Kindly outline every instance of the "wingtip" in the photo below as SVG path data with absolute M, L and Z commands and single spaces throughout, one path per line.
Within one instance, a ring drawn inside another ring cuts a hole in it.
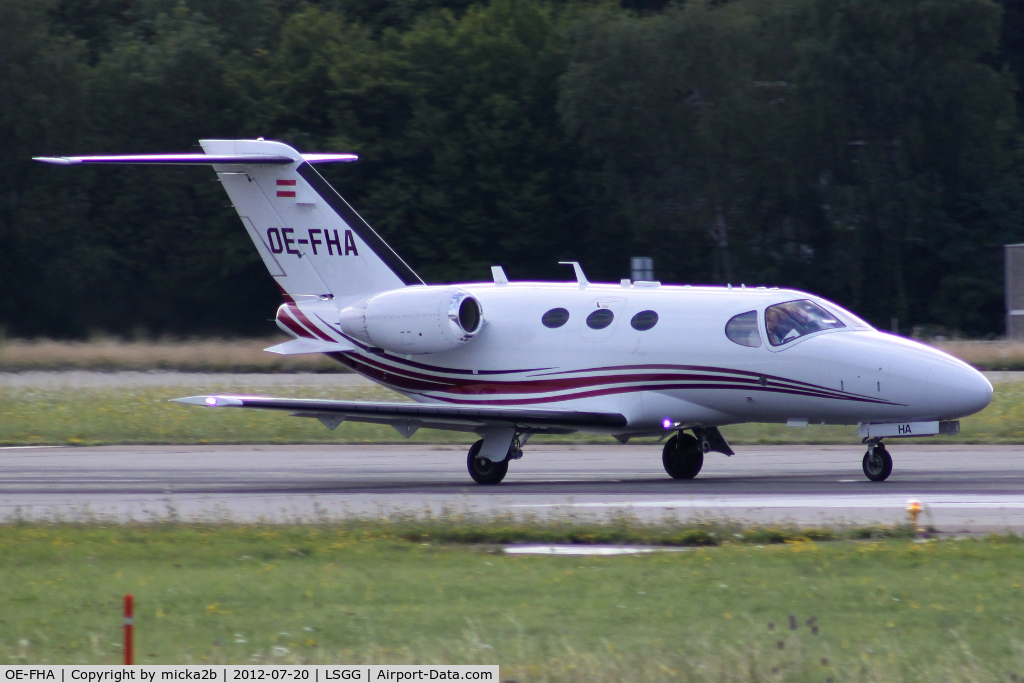
M 243 402 L 237 398 L 211 395 L 205 396 L 195 396 L 172 399 L 169 401 L 192 405 L 197 405 L 207 407 L 213 407 L 242 406 Z
M 186 397 L 171 399 L 170 402 L 174 402 L 192 405 L 206 405 L 206 398 L 214 398 L 216 397 L 198 396 L 193 396 L 189 397 Z
M 45 163 L 57 165 L 72 165 L 81 163 L 79 160 L 67 157 L 33 157 L 33 160 Z

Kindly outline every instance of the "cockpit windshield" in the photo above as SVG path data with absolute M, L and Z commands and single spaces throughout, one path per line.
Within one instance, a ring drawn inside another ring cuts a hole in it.
M 810 300 L 798 300 L 778 304 L 768 307 L 765 312 L 765 323 L 769 343 L 773 346 L 781 346 L 805 335 L 828 329 L 843 328 L 847 326 L 834 315 Z
M 865 328 L 871 330 L 875 329 L 871 325 L 859 317 L 847 310 L 831 302 L 825 302 L 829 310 L 838 312 L 842 318 L 854 328 Z

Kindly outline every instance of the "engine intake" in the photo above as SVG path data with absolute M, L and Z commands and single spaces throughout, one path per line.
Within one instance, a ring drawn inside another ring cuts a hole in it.
M 484 322 L 482 307 L 479 301 L 469 293 L 457 287 L 411 287 L 379 294 L 359 304 L 343 309 L 340 313 L 339 325 L 345 333 L 368 344 L 390 351 L 403 354 L 427 354 L 455 349 L 470 340 L 482 329 Z

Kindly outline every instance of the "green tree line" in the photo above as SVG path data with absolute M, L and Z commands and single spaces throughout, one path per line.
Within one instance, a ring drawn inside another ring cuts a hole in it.
M 881 327 L 924 325 L 972 335 L 1001 334 L 1003 327 L 1002 244 L 1024 241 L 1024 0 L 637 0 L 620 4 L 563 0 L 58 0 L 0 1 L 0 325 L 11 335 L 77 337 L 92 334 L 263 334 L 279 297 L 213 174 L 206 168 L 52 167 L 30 162 L 31 156 L 194 150 L 199 138 L 264 136 L 310 151 L 357 151 L 361 163 L 327 170 L 333 184 L 428 282 L 487 280 L 491 264 L 502 264 L 512 279 L 567 279 L 557 260 L 580 260 L 592 281 L 629 277 L 629 255 L 654 256 L 656 277 L 665 282 L 792 286 L 833 298 Z

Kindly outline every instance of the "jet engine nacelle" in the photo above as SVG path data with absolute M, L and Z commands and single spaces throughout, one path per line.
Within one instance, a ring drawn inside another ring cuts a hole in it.
M 484 323 L 482 307 L 477 299 L 459 287 L 423 287 L 417 286 L 383 293 L 341 310 L 339 324 L 344 333 L 369 344 L 395 353 L 408 354 L 426 354 L 455 349 L 473 338 L 481 329 Z

